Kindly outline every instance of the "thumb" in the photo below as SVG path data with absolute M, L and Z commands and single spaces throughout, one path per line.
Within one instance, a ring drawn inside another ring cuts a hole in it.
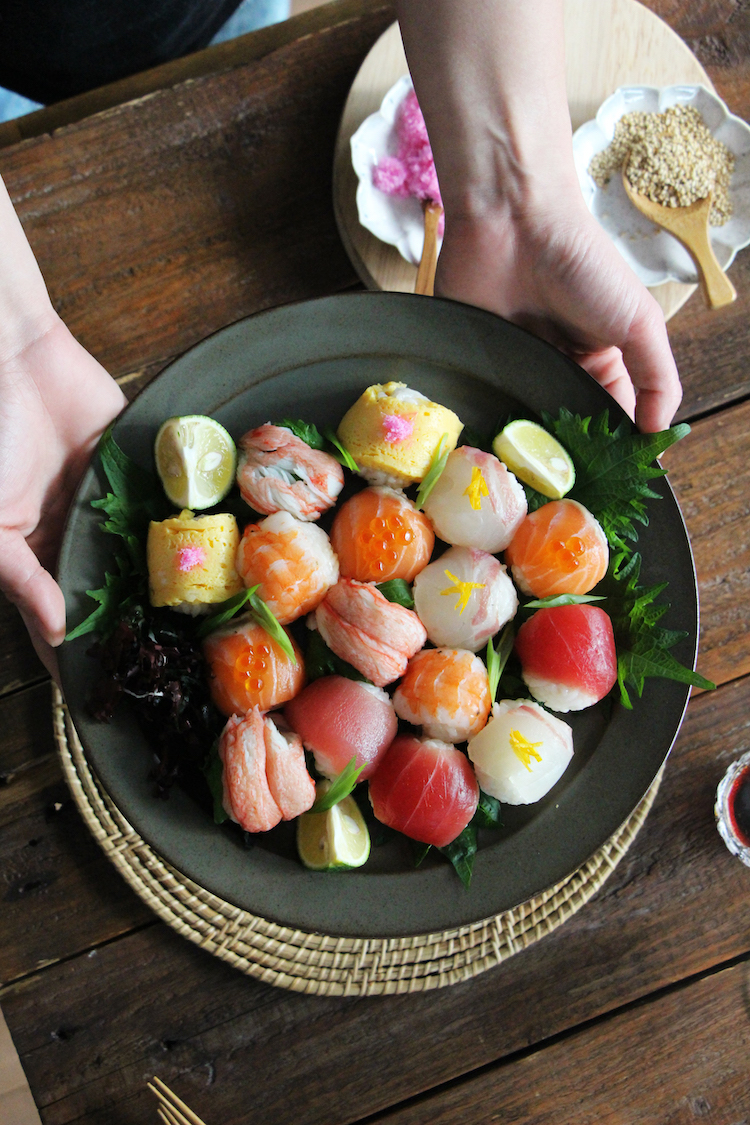
M 19 530 L 8 528 L 0 529 L 0 588 L 19 609 L 33 637 L 35 631 L 48 645 L 57 646 L 65 639 L 65 604 L 62 591 L 50 573 L 44 569 Z

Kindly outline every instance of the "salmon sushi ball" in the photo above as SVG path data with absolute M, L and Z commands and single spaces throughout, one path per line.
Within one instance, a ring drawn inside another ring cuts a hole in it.
M 523 678 L 535 699 L 559 713 L 589 708 L 607 695 L 617 681 L 617 658 L 612 623 L 606 612 L 597 606 L 584 604 L 541 608 L 520 627 L 515 644 L 516 651 L 521 661 Z
M 487 670 L 483 661 L 471 651 L 446 648 L 423 649 L 412 658 L 393 698 L 393 705 L 398 716 L 411 724 L 420 726 L 428 737 L 454 743 L 465 741 L 483 728 L 490 712 L 491 702 Z
M 426 567 L 415 579 L 413 592 L 416 612 L 426 629 L 428 638 L 433 644 L 477 651 L 516 614 L 518 603 L 516 592 L 504 566 L 492 554 L 471 548 L 453 547 Z
M 326 533 L 317 525 L 300 521 L 284 510 L 245 528 L 237 552 L 237 570 L 246 587 L 259 586 L 258 593 L 281 624 L 286 624 L 315 609 L 339 576 L 338 561 Z
M 294 697 L 304 687 L 305 673 L 302 654 L 292 637 L 287 633 L 296 657 L 296 664 L 275 641 L 248 613 L 208 635 L 203 644 L 203 652 L 209 667 L 209 686 L 214 702 L 223 715 L 244 714 L 255 706 L 265 712 L 281 705 Z
M 363 582 L 383 582 L 400 578 L 410 583 L 429 561 L 433 549 L 435 536 L 430 522 L 402 492 L 388 487 L 369 487 L 354 495 L 341 506 L 335 517 L 331 531 L 331 544 L 338 557 L 342 575 Z
M 521 484 L 498 458 L 477 448 L 463 446 L 452 451 L 441 474 L 424 504 L 424 510 L 431 521 L 438 536 L 446 542 L 456 546 L 473 547 L 493 553 L 503 550 L 508 546 L 527 513 L 526 494 Z
M 577 501 L 564 499 L 545 504 L 525 518 L 505 553 L 505 559 L 519 588 L 526 594 L 539 598 L 564 594 L 587 594 L 605 576 L 609 561 L 609 550 L 606 535 L 592 513 Z

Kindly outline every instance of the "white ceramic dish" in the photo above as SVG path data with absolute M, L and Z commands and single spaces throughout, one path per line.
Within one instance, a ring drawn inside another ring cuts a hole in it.
M 626 113 L 635 111 L 660 112 L 677 103 L 696 107 L 714 137 L 726 145 L 735 156 L 736 162 L 730 186 L 733 215 L 724 226 L 710 228 L 712 246 L 722 268 L 726 270 L 739 250 L 750 244 L 750 127 L 741 119 L 731 114 L 722 100 L 704 86 L 675 85 L 662 88 L 643 86 L 621 87 L 602 104 L 595 119 L 582 125 L 573 136 L 574 159 L 583 195 L 590 210 L 610 236 L 620 252 L 646 286 L 654 286 L 669 281 L 692 283 L 697 280 L 697 273 L 688 252 L 670 235 L 653 225 L 635 209 L 627 198 L 620 177 L 613 176 L 606 188 L 600 188 L 588 173 L 591 159 L 611 142 L 617 121 Z
M 400 198 L 387 195 L 374 186 L 372 180 L 373 170 L 383 157 L 396 154 L 395 117 L 401 102 L 413 88 L 411 77 L 406 74 L 392 86 L 385 96 L 378 111 L 366 118 L 351 139 L 352 164 L 359 181 L 356 198 L 359 222 L 378 239 L 397 248 L 404 259 L 414 265 L 418 265 L 421 258 L 424 240 L 424 220 L 421 202 L 415 198 Z

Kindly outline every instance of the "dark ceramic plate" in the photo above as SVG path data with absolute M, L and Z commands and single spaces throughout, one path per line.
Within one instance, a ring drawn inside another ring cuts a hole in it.
M 471 888 L 466 891 L 450 866 L 439 859 L 415 871 L 408 848 L 401 840 L 374 849 L 368 865 L 359 871 L 333 874 L 309 873 L 293 857 L 293 830 L 275 830 L 248 851 L 235 831 L 220 829 L 185 792 L 176 787 L 166 802 L 153 798 L 147 777 L 152 761 L 144 739 L 124 706 L 110 726 L 91 721 L 84 705 L 97 669 L 86 653 L 92 638 L 84 636 L 61 649 L 61 669 L 66 698 L 88 757 L 109 794 L 140 834 L 169 862 L 203 887 L 257 915 L 305 930 L 357 936 L 391 936 L 441 930 L 478 920 L 518 904 L 562 879 L 588 859 L 627 818 L 649 786 L 673 743 L 684 713 L 689 689 L 671 681 L 651 680 L 631 712 L 605 703 L 571 717 L 576 749 L 573 764 L 543 803 L 524 809 L 507 809 L 505 829 L 482 840 Z M 609 409 L 615 419 L 621 412 L 586 373 L 551 347 L 493 315 L 456 303 L 385 293 L 333 297 L 274 310 L 233 325 L 193 348 L 152 383 L 118 420 L 114 433 L 123 450 L 146 467 L 151 465 L 153 440 L 160 423 L 172 414 L 211 413 L 237 438 L 250 428 L 288 415 L 334 426 L 367 385 L 398 379 L 454 409 L 464 422 L 483 432 L 511 408 L 531 416 L 565 407 L 585 415 Z M 668 580 L 671 608 L 665 624 L 688 634 L 674 653 L 692 667 L 697 643 L 697 596 L 692 556 L 680 511 L 667 483 L 655 485 L 663 499 L 650 505 L 650 526 L 642 530 L 643 580 L 649 584 Z M 69 519 L 60 560 L 60 577 L 72 625 L 84 618 L 90 604 L 83 591 L 100 586 L 111 546 L 90 503 L 105 491 L 94 468 L 85 475 Z

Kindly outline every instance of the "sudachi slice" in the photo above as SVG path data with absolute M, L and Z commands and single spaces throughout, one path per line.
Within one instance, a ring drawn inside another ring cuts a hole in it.
M 591 512 L 575 500 L 563 499 L 549 502 L 528 515 L 522 523 L 505 553 L 505 561 L 511 568 L 514 580 L 523 592 L 539 598 L 564 594 L 586 594 L 606 575 L 609 558 L 608 544 L 604 531 Z
M 339 508 L 331 530 L 331 544 L 339 559 L 341 575 L 360 581 L 382 582 L 399 578 L 411 583 L 417 573 L 428 563 L 434 544 L 434 533 L 430 522 L 400 491 L 385 487 L 371 487 L 356 493 Z
M 582 604 L 539 609 L 519 630 L 515 644 L 522 666 L 523 677 L 535 699 L 558 712 L 578 710 L 594 705 L 609 692 L 617 680 L 617 659 L 612 624 L 606 612 L 597 606 Z

